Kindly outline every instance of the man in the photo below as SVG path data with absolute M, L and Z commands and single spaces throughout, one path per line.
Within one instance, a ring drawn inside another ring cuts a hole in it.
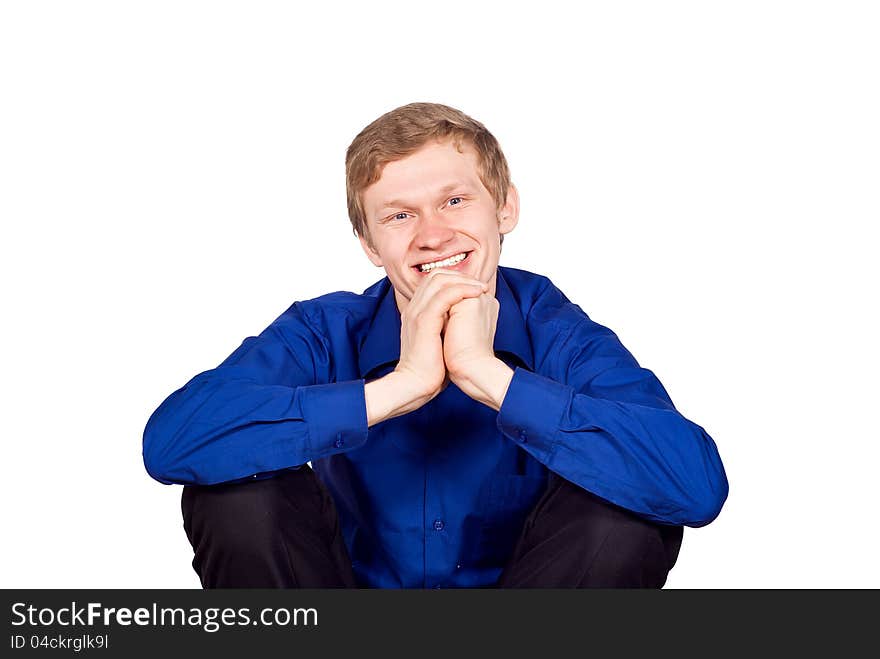
M 294 304 L 257 337 L 250 337 L 217 368 L 197 375 L 163 402 L 146 423 L 143 455 L 148 472 L 161 483 L 183 483 L 184 527 L 195 552 L 193 565 L 205 587 L 661 587 L 677 558 L 684 525 L 702 526 L 716 518 L 728 493 L 727 479 L 713 441 L 703 429 L 680 415 L 654 373 L 641 367 L 610 330 L 593 322 L 545 277 L 498 265 L 504 235 L 515 229 L 519 214 L 518 194 L 497 141 L 482 124 L 448 106 L 416 102 L 387 113 L 365 128 L 349 146 L 346 161 L 349 216 L 367 257 L 388 275 L 359 294 L 338 292 Z

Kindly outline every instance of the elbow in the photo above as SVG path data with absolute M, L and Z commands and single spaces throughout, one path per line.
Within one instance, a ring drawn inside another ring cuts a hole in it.
M 191 460 L 183 431 L 190 420 L 187 411 L 191 406 L 180 399 L 181 393 L 192 385 L 188 384 L 172 394 L 151 414 L 144 428 L 142 444 L 142 457 L 145 468 L 150 477 L 163 484 L 192 484 L 189 464 Z
M 694 528 L 706 526 L 717 518 L 721 511 L 728 496 L 729 490 L 728 482 L 722 469 L 718 478 L 713 480 L 698 496 L 694 496 L 686 516 L 687 520 L 683 524 Z
M 168 469 L 166 463 L 158 456 L 157 451 L 152 448 L 156 445 L 149 441 L 145 435 L 142 455 L 145 468 L 149 476 L 160 483 L 167 484 L 172 484 L 171 480 L 167 478 Z
M 687 471 L 691 476 L 682 480 L 689 483 L 688 505 L 686 509 L 684 525 L 692 527 L 706 526 L 718 517 L 728 497 L 729 486 L 724 466 L 714 441 L 701 427 L 697 426 L 699 436 L 703 443 L 703 450 L 700 461 L 693 461 Z
M 145 450 L 143 454 L 143 459 L 145 468 L 149 476 L 160 483 L 167 484 L 171 484 L 174 482 L 166 477 L 167 472 L 166 467 L 162 462 L 157 460 L 153 457 Z
M 152 418 L 148 422 L 143 434 L 142 455 L 144 466 L 149 476 L 160 483 L 167 484 L 173 484 L 177 482 L 170 477 L 173 461 L 169 455 L 169 444 L 167 440 L 168 434 L 155 426 L 154 419 Z

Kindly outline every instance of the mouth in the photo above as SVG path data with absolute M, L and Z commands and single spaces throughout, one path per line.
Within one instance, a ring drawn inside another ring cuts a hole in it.
M 419 274 L 426 275 L 435 269 L 441 268 L 447 270 L 458 270 L 463 268 L 465 263 L 467 263 L 473 250 L 469 251 L 463 252 L 439 260 L 412 266 L 413 269 Z M 426 269 L 422 268 L 427 265 L 430 266 Z

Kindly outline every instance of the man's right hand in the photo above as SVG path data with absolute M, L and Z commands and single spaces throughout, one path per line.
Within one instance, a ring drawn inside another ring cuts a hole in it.
M 465 298 L 477 297 L 488 290 L 488 285 L 474 278 L 452 271 L 439 268 L 425 276 L 401 315 L 400 359 L 395 371 L 409 378 L 413 385 L 413 393 L 429 401 L 441 392 L 448 380 L 443 353 L 442 336 L 448 317 L 450 308 Z

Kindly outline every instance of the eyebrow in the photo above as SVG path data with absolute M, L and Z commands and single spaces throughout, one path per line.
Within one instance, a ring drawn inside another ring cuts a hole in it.
M 471 191 L 473 187 L 472 184 L 461 181 L 457 181 L 448 183 L 437 190 L 437 196 L 441 196 L 449 193 L 455 190 L 464 190 Z M 381 213 L 392 208 L 404 206 L 405 207 L 410 205 L 406 200 L 395 199 L 384 202 L 383 205 L 379 208 L 378 213 Z

